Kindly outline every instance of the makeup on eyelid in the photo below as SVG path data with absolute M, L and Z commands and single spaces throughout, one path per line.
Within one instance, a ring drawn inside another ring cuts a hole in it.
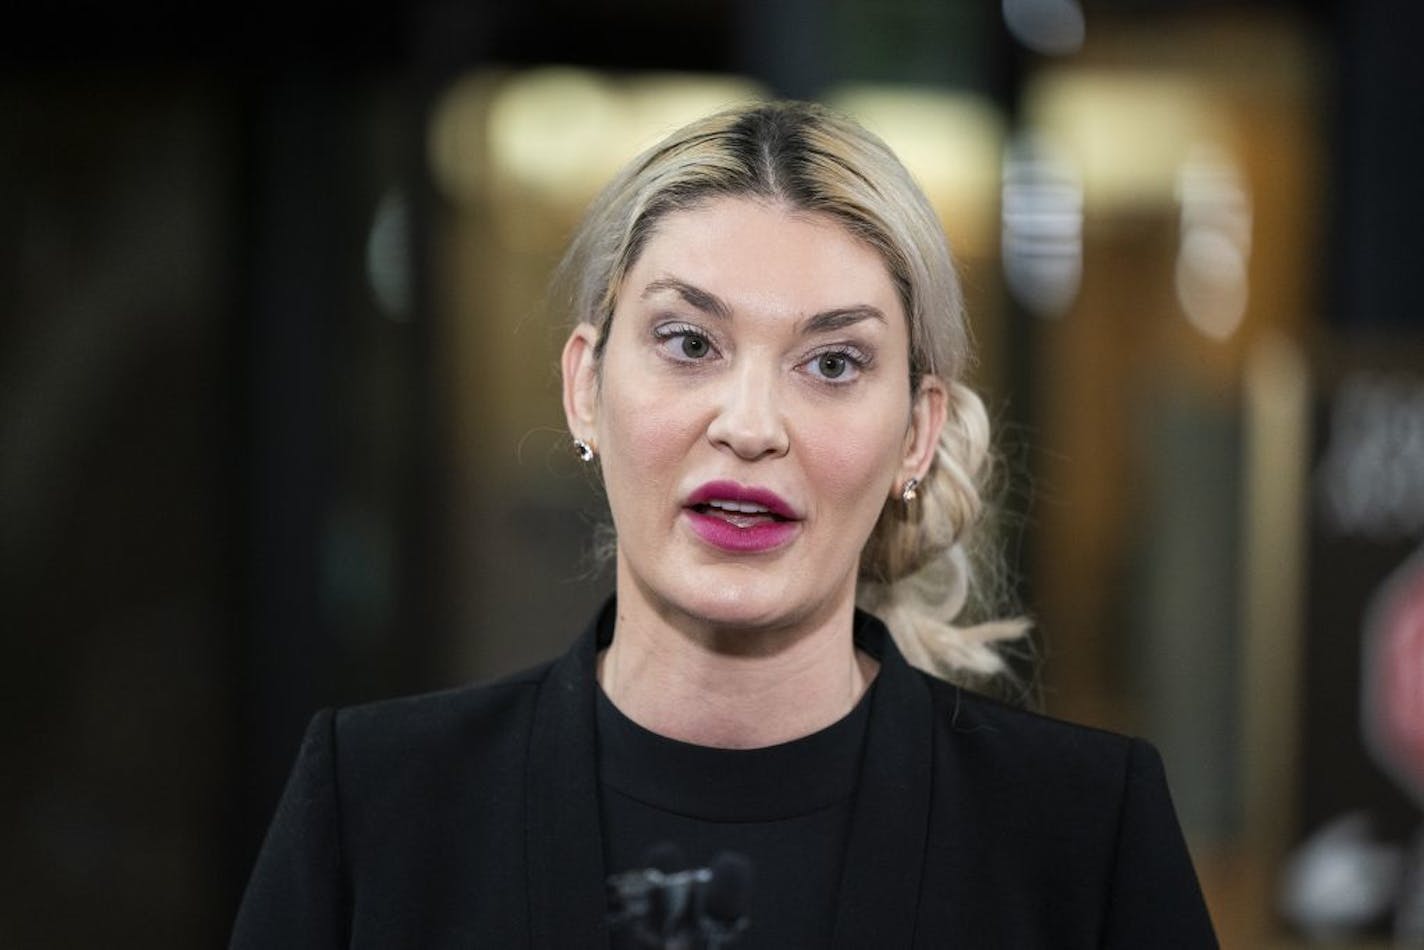
M 657 346 L 676 363 L 693 363 L 706 362 L 705 357 L 721 354 L 711 333 L 689 324 L 679 322 L 659 325 L 651 328 L 651 335 Z M 850 379 L 841 380 L 841 373 L 820 376 L 827 381 L 847 383 L 874 365 L 874 351 L 850 340 L 818 345 L 812 352 L 801 354 L 793 365 L 800 367 L 814 364 L 828 357 L 840 358 L 854 372 Z M 688 342 L 701 341 L 702 349 L 695 353 L 689 350 Z M 668 345 L 678 340 L 682 341 L 678 352 L 669 350 Z
M 596 437 L 603 480 L 616 530 L 620 597 L 637 598 L 637 610 L 726 627 L 770 627 L 853 603 L 861 549 L 920 447 L 914 391 L 909 384 L 909 326 L 892 279 L 880 257 L 831 219 L 795 215 L 737 198 L 667 215 L 625 277 L 596 376 L 569 391 L 579 427 Z M 771 490 L 793 507 L 794 518 L 754 493 Z M 711 498 L 693 496 L 711 483 Z

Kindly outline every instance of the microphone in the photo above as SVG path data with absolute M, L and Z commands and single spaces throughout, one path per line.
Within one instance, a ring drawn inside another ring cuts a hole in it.
M 713 859 L 710 871 L 711 878 L 702 894 L 701 913 L 699 922 L 709 950 L 715 950 L 735 940 L 749 925 L 748 907 L 753 874 L 752 864 L 746 856 L 735 852 L 722 852 Z
M 669 841 L 654 846 L 645 853 L 642 869 L 619 873 L 608 877 L 609 923 L 614 928 L 629 926 L 641 946 L 677 950 L 716 950 L 731 943 L 750 925 L 746 907 L 751 886 L 752 864 L 745 856 L 730 852 L 719 853 L 708 867 L 685 868 L 681 850 Z
M 644 853 L 642 862 L 646 867 L 657 870 L 665 874 L 671 874 L 685 866 L 684 856 L 680 847 L 669 840 L 655 844 Z

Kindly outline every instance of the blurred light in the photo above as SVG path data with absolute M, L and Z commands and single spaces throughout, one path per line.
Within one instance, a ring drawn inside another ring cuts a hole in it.
M 1059 317 L 1067 311 L 1076 298 L 1081 284 L 1083 199 L 1082 187 L 1073 166 L 1041 139 L 1023 136 L 1006 149 L 1003 168 L 1002 221 L 1002 260 L 1007 284 L 1014 297 L 1031 312 L 1044 317 Z
M 1388 543 L 1424 535 L 1424 435 L 1424 380 L 1357 373 L 1340 382 L 1333 404 L 1328 439 L 1316 477 L 1322 522 L 1339 533 Z
M 846 83 L 827 92 L 826 103 L 854 117 L 886 142 L 916 179 L 935 208 L 957 252 L 972 256 L 990 253 L 996 231 L 996 198 L 1005 128 L 1004 117 L 990 101 L 975 95 L 909 87 Z
M 1378 765 L 1416 802 L 1424 803 L 1424 547 L 1384 581 L 1367 608 L 1361 674 L 1362 719 L 1366 745 Z
M 1048 138 L 1070 159 L 1080 176 L 1088 215 L 1147 212 L 1156 213 L 1175 202 L 1180 167 L 1195 143 L 1228 139 L 1228 117 L 1216 107 L 1197 83 L 1148 71 L 1057 69 L 1039 72 L 1025 91 L 1023 113 L 1025 127 Z
M 1246 264 L 1241 250 L 1222 233 L 1207 228 L 1197 228 L 1183 232 L 1176 264 L 1175 281 L 1178 300 L 1191 323 L 1208 337 L 1219 340 L 1229 338 L 1240 325 L 1247 304 L 1247 277 Z
M 764 88 L 751 80 L 732 76 L 706 76 L 691 74 L 643 73 L 626 81 L 622 88 L 626 117 L 624 127 L 625 143 L 622 147 L 625 159 L 654 144 L 670 133 L 695 120 L 731 107 L 766 97 Z
M 438 99 L 433 109 L 427 136 L 427 150 L 432 179 L 436 187 L 446 198 L 458 204 L 469 204 L 477 200 L 487 186 L 485 113 L 498 80 L 495 74 L 467 74 L 455 81 Z
M 411 230 L 408 201 L 400 190 L 392 188 L 382 197 L 375 210 L 366 248 L 366 262 L 368 282 L 380 310 L 389 319 L 400 322 L 409 320 L 412 308 L 411 253 Z
M 487 122 L 489 155 L 493 172 L 501 179 L 553 200 L 581 201 L 608 179 L 627 156 L 620 153 L 621 124 L 627 114 L 608 81 L 592 72 L 568 68 L 550 67 L 519 73 L 500 85 L 490 104 Z
M 1011 34 L 1030 50 L 1049 55 L 1067 55 L 1081 50 L 1085 36 L 1085 22 L 1083 12 L 1077 0 L 1003 0 L 1002 7 L 1004 21 Z
M 689 121 L 763 95 L 761 87 L 744 78 L 687 74 L 644 74 L 624 80 L 586 70 L 550 66 L 515 72 L 488 72 L 466 75 L 451 85 L 433 111 L 428 144 L 432 174 L 441 192 L 456 203 L 472 203 L 493 192 L 511 188 L 553 204 L 582 205 L 631 157 Z
M 1179 171 L 1177 190 L 1180 212 L 1180 242 L 1175 271 L 1175 283 L 1178 300 L 1189 321 L 1206 336 L 1221 341 L 1231 336 L 1239 327 L 1245 314 L 1249 295 L 1248 263 L 1251 241 L 1252 208 L 1240 174 L 1231 158 L 1219 149 L 1202 146 L 1195 149 Z
M 1348 937 L 1371 923 L 1392 905 L 1399 885 L 1403 861 L 1399 848 L 1374 842 L 1366 814 L 1354 812 L 1333 821 L 1302 844 L 1285 864 L 1280 898 L 1282 915 L 1313 938 Z

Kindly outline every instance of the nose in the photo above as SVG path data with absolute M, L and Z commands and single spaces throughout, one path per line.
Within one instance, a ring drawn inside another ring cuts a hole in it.
M 748 362 L 727 377 L 719 393 L 716 414 L 708 426 L 707 437 L 714 445 L 727 448 L 744 460 L 753 461 L 761 458 L 784 455 L 789 447 L 789 438 L 777 388 L 777 375 L 774 369 L 759 367 Z

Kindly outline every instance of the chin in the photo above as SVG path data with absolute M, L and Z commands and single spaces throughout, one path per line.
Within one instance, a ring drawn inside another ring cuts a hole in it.
M 735 579 L 718 578 L 705 587 L 672 595 L 668 600 L 675 610 L 710 626 L 751 630 L 784 627 L 813 612 L 801 599 L 786 591 L 786 585 L 769 576 L 752 583 L 736 583 Z
M 729 630 L 774 630 L 797 626 L 830 610 L 842 599 L 836 589 L 805 583 L 812 578 L 806 565 L 781 560 L 768 562 L 728 561 L 709 563 L 696 554 L 686 558 L 682 552 L 666 552 L 663 560 L 645 564 L 620 559 L 619 589 L 639 589 L 643 601 L 670 620 L 680 616 L 696 625 Z
M 689 605 L 683 612 L 711 627 L 726 629 L 742 629 L 751 631 L 781 626 L 786 622 L 785 605 L 769 604 L 727 603 L 718 601 L 711 603 L 698 603 Z

